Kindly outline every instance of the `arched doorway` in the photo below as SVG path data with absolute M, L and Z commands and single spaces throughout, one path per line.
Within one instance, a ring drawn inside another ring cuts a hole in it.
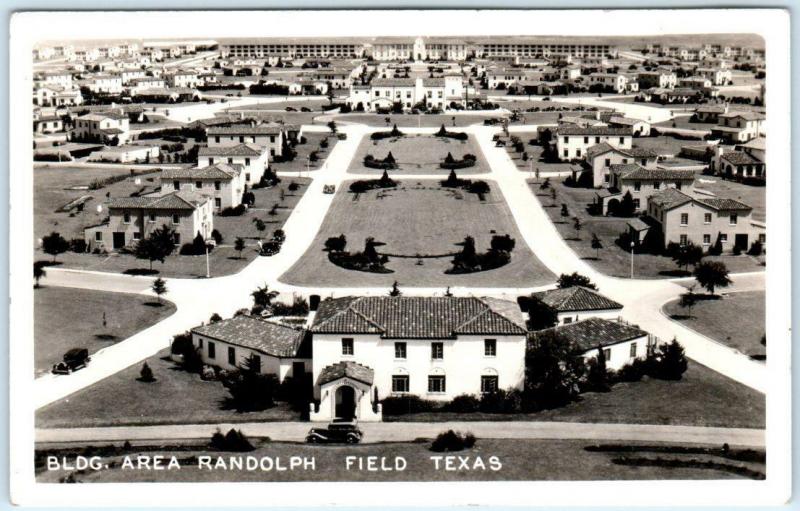
M 343 385 L 337 388 L 335 396 L 335 413 L 336 419 L 345 420 L 351 420 L 355 418 L 356 398 L 355 389 L 348 385 Z

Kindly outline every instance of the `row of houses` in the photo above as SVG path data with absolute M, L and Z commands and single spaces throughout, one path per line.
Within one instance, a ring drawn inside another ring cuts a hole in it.
M 170 43 L 150 42 L 142 44 L 135 42 L 122 42 L 115 44 L 108 44 L 76 46 L 71 44 L 41 45 L 32 50 L 33 59 L 37 61 L 61 59 L 71 62 L 94 62 L 104 59 L 121 59 L 141 56 L 145 56 L 156 61 L 194 54 L 197 50 L 197 42 L 182 42 Z M 203 44 L 207 46 L 208 42 Z
M 263 373 L 275 375 L 279 380 L 310 377 L 313 383 L 315 402 L 310 404 L 310 420 L 320 421 L 357 419 L 363 421 L 382 420 L 379 401 L 387 397 L 413 395 L 436 401 L 446 401 L 463 394 L 479 395 L 501 389 L 521 389 L 524 383 L 526 350 L 546 333 L 552 333 L 561 342 L 568 342 L 579 348 L 586 360 L 597 357 L 602 349 L 609 369 L 616 370 L 637 359 L 646 358 L 656 339 L 637 327 L 620 320 L 622 305 L 586 288 L 575 287 L 535 293 L 534 297 L 558 316 L 558 324 L 547 331 L 528 332 L 529 311 L 523 312 L 517 303 L 485 297 L 391 297 L 385 296 L 328 298 L 313 306 L 303 328 L 245 314 L 192 329 L 192 340 L 204 363 L 228 370 L 241 367 L 246 361 Z

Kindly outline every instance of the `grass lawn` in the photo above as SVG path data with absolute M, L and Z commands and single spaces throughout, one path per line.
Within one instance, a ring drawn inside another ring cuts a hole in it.
M 650 137 L 641 137 L 633 139 L 633 146 L 645 149 L 649 149 L 655 151 L 660 155 L 678 155 L 682 146 L 691 145 L 697 145 L 704 142 L 701 140 L 687 140 L 665 135 Z
M 475 166 L 469 168 L 456 170 L 458 175 L 462 175 L 489 172 L 490 169 L 479 146 L 472 137 L 464 141 L 430 135 L 408 134 L 401 137 L 396 137 L 380 140 L 372 140 L 367 136 L 362 140 L 347 172 L 363 174 L 373 173 L 377 175 L 382 174 L 382 170 L 368 168 L 363 165 L 364 158 L 368 153 L 378 159 L 383 159 L 390 151 L 398 164 L 398 169 L 388 171 L 392 174 L 402 173 L 429 174 L 447 176 L 450 171 L 439 167 L 449 151 L 455 159 L 461 159 L 466 154 L 471 154 L 477 156 L 477 162 Z
M 765 428 L 765 399 L 764 395 L 699 364 L 690 361 L 688 370 L 680 381 L 675 382 L 646 378 L 639 382 L 617 384 L 608 393 L 584 393 L 580 400 L 560 408 L 529 414 L 461 414 L 434 412 L 396 416 L 393 420 L 430 422 L 453 420 L 514 420 L 619 423 L 758 428 Z
M 304 107 L 311 109 L 313 111 L 322 112 L 322 106 L 327 106 L 330 102 L 326 99 L 311 99 L 307 100 L 285 99 L 284 101 L 245 105 L 244 106 L 231 108 L 230 111 L 251 110 L 281 110 L 286 111 L 287 107 L 296 109 L 299 111 Z M 270 97 L 278 97 L 276 96 L 267 96 Z
M 328 157 L 330 153 L 338 142 L 338 138 L 327 133 L 310 132 L 303 135 L 306 139 L 306 144 L 298 144 L 295 148 L 297 155 L 292 161 L 284 162 L 271 162 L 272 169 L 277 172 L 286 171 L 298 171 L 302 172 L 319 170 Z M 312 151 L 316 151 L 318 159 L 316 162 L 311 162 L 308 158 Z M 325 139 L 328 141 L 328 147 L 324 148 L 320 147 L 320 142 Z
M 730 180 L 726 180 L 715 176 L 697 175 L 694 188 L 714 193 L 718 197 L 735 199 L 749 205 L 753 208 L 752 216 L 754 220 L 766 221 L 766 187 L 749 185 Z
M 392 443 L 353 445 L 312 445 L 278 442 L 260 442 L 254 451 L 246 453 L 226 453 L 199 446 L 195 447 L 186 445 L 138 447 L 104 456 L 101 462 L 109 465 L 110 469 L 77 473 L 73 475 L 79 482 L 213 482 L 306 481 L 422 481 L 629 480 L 668 479 L 678 480 L 725 479 L 741 477 L 728 471 L 708 468 L 632 466 L 615 463 L 615 458 L 646 459 L 664 458 L 680 462 L 709 461 L 733 467 L 744 467 L 764 474 L 766 465 L 758 461 L 739 461 L 723 456 L 719 450 L 711 453 L 677 453 L 663 452 L 670 444 L 652 444 L 626 443 L 623 447 L 635 447 L 633 452 L 621 453 L 608 450 L 620 444 L 602 444 L 581 440 L 519 440 L 479 438 L 473 448 L 453 453 L 436 453 L 429 450 L 430 442 Z M 289 470 L 283 471 L 211 470 L 199 468 L 196 456 L 210 456 L 213 464 L 219 456 L 224 461 L 244 455 L 277 459 L 285 466 L 291 456 L 315 458 L 314 470 Z M 137 454 L 175 456 L 181 466 L 181 470 L 122 470 L 121 464 L 126 454 L 134 461 Z M 368 456 L 385 457 L 388 465 L 394 464 L 395 457 L 402 457 L 408 462 L 404 471 L 375 471 L 347 469 L 345 456 Z M 436 455 L 467 456 L 470 470 L 444 470 L 442 460 L 438 471 L 431 457 Z M 37 465 L 37 482 L 57 482 L 68 473 L 61 471 L 45 471 L 43 465 Z M 51 454 L 66 456 L 80 453 L 81 449 L 69 448 L 58 451 L 37 450 L 37 455 Z M 502 468 L 494 471 L 489 468 L 491 455 L 498 458 Z M 481 458 L 485 469 L 475 469 L 476 458 Z
M 596 195 L 596 189 L 564 186 L 562 178 L 552 178 L 550 182 L 558 194 L 554 206 L 548 190 L 541 191 L 538 184 L 531 182 L 531 187 L 559 232 L 573 250 L 598 270 L 611 276 L 626 278 L 630 277 L 630 253 L 617 245 L 616 241 L 620 233 L 628 229 L 626 222 L 630 219 L 608 216 L 591 216 L 586 209 Z M 676 276 L 677 267 L 670 257 L 659 255 L 641 253 L 634 256 L 634 278 L 663 278 Z M 723 261 L 731 273 L 762 270 L 763 266 L 758 260 L 746 255 L 737 256 L 728 254 L 720 256 L 707 256 L 704 260 Z M 595 250 L 591 248 L 591 240 L 593 232 L 600 239 L 603 247 L 596 256 Z M 578 216 L 582 225 L 577 241 L 572 218 Z M 561 218 L 561 204 L 567 204 L 569 215 L 568 219 Z
M 226 408 L 224 402 L 229 394 L 219 381 L 202 381 L 199 375 L 184 371 L 169 359 L 169 350 L 165 349 L 146 360 L 157 380 L 151 383 L 138 381 L 141 363 L 136 364 L 65 398 L 36 410 L 36 428 L 85 427 L 161 424 L 300 420 L 300 414 L 291 410 L 283 403 L 264 411 L 241 413 Z
M 754 358 L 762 358 L 766 356 L 766 347 L 760 343 L 765 331 L 765 291 L 727 293 L 716 300 L 699 300 L 691 310 L 680 307 L 677 300 L 667 303 L 663 309 L 664 313 L 692 329 Z
M 53 365 L 61 361 L 64 353 L 74 347 L 87 348 L 91 354 L 125 339 L 171 315 L 175 310 L 175 306 L 166 300 L 160 305 L 156 299 L 132 294 L 45 286 L 34 290 L 34 347 L 35 375 L 39 376 L 50 371 Z
M 517 136 L 525 145 L 524 150 L 528 155 L 528 161 L 522 160 L 522 153 L 515 152 L 509 138 L 503 137 L 507 144 L 505 148 L 508 155 L 520 171 L 531 173 L 531 167 L 534 173 L 537 168 L 543 173 L 552 172 L 569 172 L 576 166 L 568 162 L 548 162 L 543 159 L 543 146 L 531 144 L 531 140 L 537 139 L 537 134 L 533 132 L 512 132 L 510 136 Z M 535 176 L 535 174 L 530 175 Z
M 477 114 L 403 114 L 382 114 L 360 113 L 340 114 L 336 116 L 336 121 L 355 123 L 371 126 L 385 127 L 390 130 L 395 123 L 399 128 L 406 127 L 440 127 L 443 123 L 447 128 L 454 127 L 462 127 L 477 124 L 483 124 L 483 120 L 493 117 L 499 118 L 508 115 L 497 112 L 491 112 L 485 115 Z
M 348 192 L 348 183 L 342 184 L 317 236 L 309 249 L 280 280 L 294 285 L 323 286 L 389 286 L 396 280 L 401 286 L 459 286 L 522 287 L 543 285 L 552 282 L 554 277 L 526 246 L 519 233 L 507 205 L 491 180 L 492 190 L 483 202 L 474 194 L 440 188 L 438 181 L 404 181 L 399 177 L 400 185 L 395 190 L 372 191 L 357 195 Z M 417 264 L 417 259 L 391 257 L 387 267 L 395 272 L 382 274 L 347 270 L 331 263 L 323 249 L 325 240 L 343 233 L 348 239 L 347 249 L 353 252 L 362 250 L 365 239 L 370 236 L 384 243 L 379 252 L 405 255 L 428 254 L 450 254 L 461 249 L 455 245 L 469 235 L 475 238 L 477 251 L 486 251 L 493 234 L 509 234 L 518 241 L 509 264 L 495 270 L 459 275 L 448 275 L 443 272 L 450 268 L 451 257 L 424 259 L 422 266 Z
M 226 217 L 214 215 L 214 226 L 223 236 L 223 243 L 210 253 L 210 267 L 212 276 L 226 275 L 238 272 L 257 256 L 257 240 L 269 239 L 275 230 L 281 228 L 304 193 L 310 180 L 306 178 L 284 178 L 277 187 L 252 190 L 256 198 L 255 206 L 241 216 Z M 107 255 L 81 254 L 69 252 L 57 256 L 64 267 L 121 273 L 130 269 L 148 269 L 149 261 L 136 259 L 133 255 L 113 253 Z M 206 259 L 204 255 L 196 256 L 178 255 L 177 250 L 162 263 L 154 261 L 153 268 L 163 276 L 174 277 L 206 277 Z M 247 248 L 240 254 L 232 248 L 237 236 L 245 239 Z M 265 231 L 258 231 L 253 221 L 257 218 L 262 219 L 266 225 Z M 288 191 L 288 186 L 293 181 L 301 185 L 297 191 L 293 192 Z M 275 215 L 270 215 L 269 212 L 275 204 L 280 204 Z M 40 260 L 48 257 L 38 249 L 36 254 Z M 281 189 L 285 195 L 281 201 Z
M 130 168 L 123 165 L 111 165 L 107 167 L 52 167 L 45 164 L 34 168 L 34 235 L 36 240 L 55 230 L 67 239 L 82 238 L 84 228 L 101 222 L 108 212 L 97 213 L 96 206 L 107 201 L 107 197 L 126 197 L 135 192 L 151 192 L 158 185 L 158 172 L 138 176 L 140 184 L 135 184 L 135 178 L 127 178 L 121 181 L 96 190 L 85 189 L 94 181 L 122 175 L 130 176 Z M 84 205 L 83 211 L 71 213 L 56 211 L 73 200 L 87 195 L 91 197 Z M 76 187 L 85 187 L 82 189 L 70 189 Z

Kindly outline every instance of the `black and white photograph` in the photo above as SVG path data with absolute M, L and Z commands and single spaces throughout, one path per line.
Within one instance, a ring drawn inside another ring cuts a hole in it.
M 272 505 L 366 504 L 398 484 L 394 505 L 481 504 L 752 504 L 785 502 L 790 496 L 790 280 L 789 15 L 779 10 L 728 9 L 717 11 L 189 11 L 17 13 L 11 23 L 11 492 L 16 504 L 185 504 L 178 493 L 195 493 L 195 504 L 247 505 L 268 494 Z

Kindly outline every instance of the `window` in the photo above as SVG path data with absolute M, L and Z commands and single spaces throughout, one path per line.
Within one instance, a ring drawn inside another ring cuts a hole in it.
M 95 234 L 95 241 L 102 241 L 102 231 L 96 231 Z
M 683 246 L 687 245 L 688 243 L 688 236 L 685 234 L 681 234 L 680 237 L 680 245 Z
M 220 138 L 219 136 L 215 136 L 215 141 L 216 143 L 220 143 Z
M 762 243 L 762 244 L 766 243 L 766 234 L 762 234 L 764 233 L 758 235 L 758 241 Z
M 261 371 L 261 357 L 257 355 L 251 355 L 250 359 L 249 360 L 249 364 L 252 370 L 258 373 L 262 372 Z
M 140 240 L 141 238 L 141 232 L 138 231 L 133 233 L 133 239 L 136 240 Z
M 124 212 L 123 217 L 123 223 L 128 224 L 131 222 L 131 216 L 129 212 Z
M 619 142 L 621 145 L 624 144 L 624 137 L 620 137 L 619 140 Z
M 428 393 L 442 393 L 446 392 L 446 385 L 445 376 L 441 375 L 432 375 L 428 377 Z
M 729 221 L 730 221 L 730 225 L 737 225 L 738 221 L 738 214 L 734 213 L 732 214 L 730 214 Z
M 443 359 L 443 342 L 432 342 L 431 345 L 431 359 Z
M 720 233 L 719 237 L 721 242 L 722 243 L 726 243 L 728 240 L 728 235 L 725 233 Z
M 221 182 L 219 181 L 215 181 L 214 184 L 214 189 L 218 191 L 221 189 Z
M 392 392 L 397 393 L 405 393 L 409 392 L 410 386 L 409 375 L 392 375 Z
M 605 161 L 605 167 L 610 167 L 611 163 L 611 159 L 610 158 L 606 158 Z
M 584 137 L 584 143 L 587 144 L 589 143 L 589 137 Z
M 407 359 L 407 347 L 406 342 L 394 342 L 395 354 L 395 359 Z
M 195 186 L 196 189 L 202 189 L 202 182 L 200 181 L 196 181 Z
M 630 356 L 631 358 L 635 358 L 637 355 L 637 345 L 634 341 L 630 346 Z
M 705 213 L 704 216 L 704 223 L 706 224 L 710 224 L 712 220 L 712 214 L 710 213 Z
M 496 339 L 484 339 L 484 355 L 488 357 L 492 357 L 496 356 L 497 346 Z
M 680 225 L 683 226 L 687 226 L 688 224 L 688 213 L 682 213 L 680 217 Z
M 564 142 L 567 143 L 569 142 L 569 136 L 565 136 L 564 138 Z
M 221 208 L 221 199 L 219 198 L 215 198 L 214 200 L 216 209 L 217 208 Z
M 635 182 L 634 183 L 634 191 L 640 191 L 641 189 L 641 182 L 637 181 Z
M 595 137 L 595 143 L 598 144 L 600 143 L 600 137 Z
M 581 149 L 577 149 L 576 151 L 576 155 L 577 157 L 581 157 L 581 151 L 582 153 Z
M 659 190 L 660 188 L 661 183 L 659 181 L 655 181 L 653 184 L 653 186 L 655 190 Z
M 209 340 L 208 345 L 208 356 L 211 360 L 215 358 L 215 343 Z
M 711 235 L 709 234 L 703 234 L 703 244 L 706 245 L 710 245 L 711 243 Z
M 179 190 L 180 189 L 180 185 L 179 181 L 173 181 L 173 187 L 175 190 Z
M 233 347 L 228 347 L 227 354 L 228 363 L 232 365 L 236 365 L 236 359 L 235 348 Z
M 568 157 L 569 155 L 569 153 L 568 149 L 564 149 L 563 154 L 564 157 Z
M 244 136 L 240 136 L 239 138 L 239 142 L 242 143 L 244 143 Z
M 228 158 L 228 164 L 233 164 L 233 158 Z
M 611 349 L 609 348 L 604 348 L 603 351 L 604 357 L 607 363 L 610 359 L 611 355 Z
M 354 340 L 351 338 L 343 338 L 341 342 L 342 344 L 342 355 L 350 356 L 354 355 Z
M 487 376 L 481 376 L 481 393 L 490 393 L 498 391 L 498 376 L 494 375 Z
M 180 216 L 177 214 L 173 214 L 172 217 L 172 223 L 175 224 L 179 224 L 180 222 Z
M 637 210 L 641 209 L 640 208 L 640 199 L 636 198 L 637 199 L 633 199 L 634 207 Z
M 245 158 L 245 165 L 248 166 L 250 165 L 250 158 Z
M 212 157 L 210 158 L 209 159 L 209 165 L 213 165 L 214 163 L 214 158 Z

